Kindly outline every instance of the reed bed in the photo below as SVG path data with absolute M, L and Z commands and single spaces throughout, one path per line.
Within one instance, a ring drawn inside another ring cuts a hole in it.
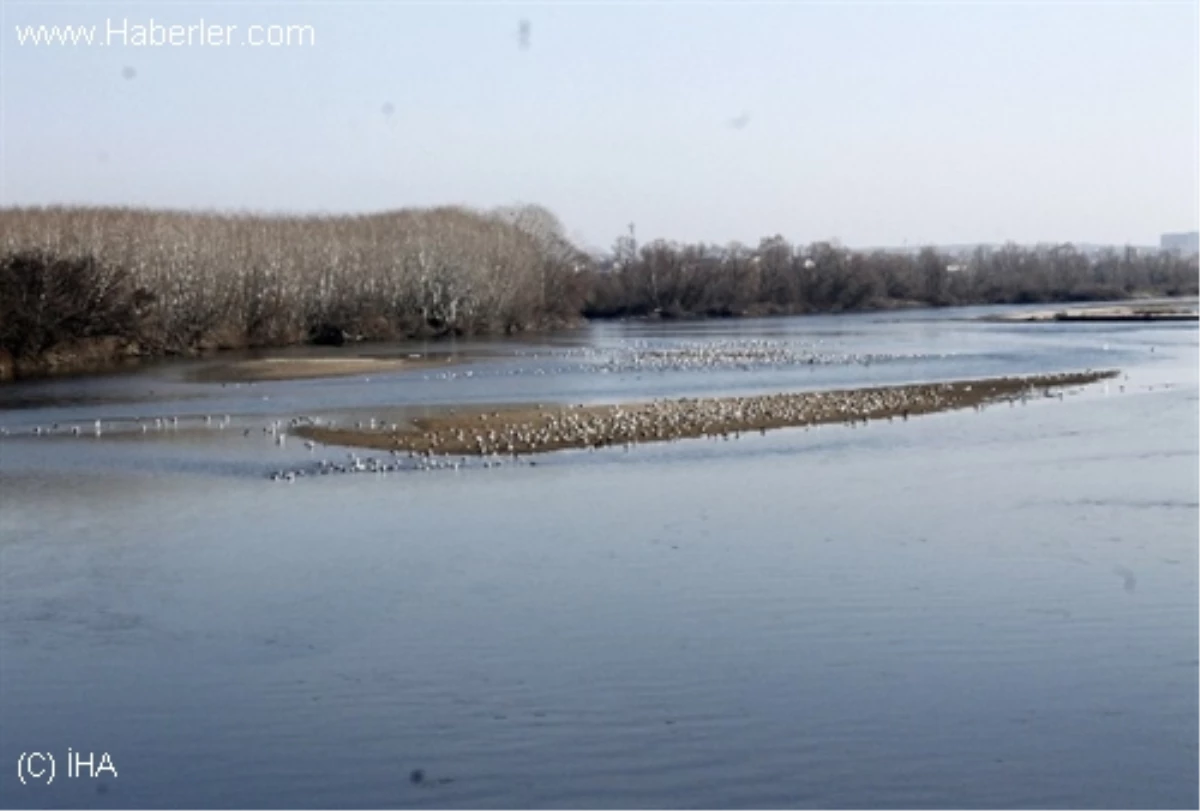
M 482 213 L 462 208 L 411 210 L 366 216 L 282 217 L 171 212 L 104 208 L 29 208 L 0 210 L 0 348 L 14 365 L 54 364 L 53 353 L 80 355 L 101 340 L 127 354 L 153 355 L 227 348 L 286 345 L 306 341 L 335 344 L 348 340 L 459 333 L 502 332 L 539 328 L 578 318 L 581 296 L 572 293 L 579 259 L 550 214 L 534 208 Z

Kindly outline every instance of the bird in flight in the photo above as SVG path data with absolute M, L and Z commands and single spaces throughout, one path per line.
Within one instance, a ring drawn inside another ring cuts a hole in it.
M 740 130 L 745 128 L 749 123 L 751 118 L 749 112 L 744 112 L 739 115 L 729 120 L 728 123 L 731 128 Z

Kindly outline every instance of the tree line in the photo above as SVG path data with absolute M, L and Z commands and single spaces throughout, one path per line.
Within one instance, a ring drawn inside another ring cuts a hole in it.
M 751 315 L 833 312 L 913 306 L 1056 302 L 1121 299 L 1144 295 L 1176 296 L 1197 294 L 1198 269 L 1196 257 L 1160 252 L 1148 253 L 1129 248 L 1089 254 L 1068 245 L 1025 247 L 1011 244 L 998 248 L 978 248 L 968 256 L 951 256 L 928 247 L 914 253 L 847 250 L 827 242 L 796 246 L 778 236 L 762 240 L 756 248 L 736 245 L 726 247 L 655 242 L 639 248 L 630 236 L 617 241 L 610 265 L 591 269 L 584 314 L 593 317 L 660 315 L 666 317 Z
M 915 254 L 848 250 L 830 243 L 794 245 L 778 236 L 762 240 L 757 247 L 653 242 L 641 247 L 631 234 L 619 239 L 607 256 L 589 256 L 570 242 L 555 215 L 536 205 L 484 211 L 450 207 L 359 216 L 310 217 L 235 215 L 108 208 L 0 208 L 0 377 L 5 363 L 36 369 L 39 356 L 103 339 L 127 354 L 156 355 L 230 348 L 537 330 L 608 317 L 690 317 L 845 311 L 902 306 L 1117 299 L 1140 295 L 1184 295 L 1197 293 L 1197 258 L 1131 250 L 1086 254 L 1068 245 L 1028 248 L 1011 245 L 954 258 L 929 247 Z
M 428 335 L 500 332 L 544 328 L 578 319 L 579 252 L 564 238 L 555 217 L 537 206 L 482 212 L 450 207 L 364 216 L 290 217 L 224 215 L 99 208 L 0 209 L 0 348 L 18 362 L 68 343 L 101 337 L 117 338 L 135 354 L 156 355 L 222 348 L 276 346 L 310 341 L 334 343 L 357 339 L 378 340 Z

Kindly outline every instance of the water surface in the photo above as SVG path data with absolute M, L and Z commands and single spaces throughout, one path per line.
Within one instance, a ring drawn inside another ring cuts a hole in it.
M 611 324 L 539 339 L 433 345 L 474 359 L 442 372 L 222 386 L 190 382 L 191 363 L 163 364 L 130 374 L 0 387 L 0 655 L 0 805 L 13 806 L 179 807 L 1195 807 L 1197 803 L 1197 333 L 1194 324 L 1010 325 L 971 321 L 981 310 L 670 324 Z M 269 471 L 340 451 L 277 443 L 263 426 L 298 415 L 366 416 L 396 404 L 606 401 L 836 387 L 1114 367 L 1129 375 L 1064 397 L 850 428 L 839 426 L 547 456 L 535 466 L 269 481 Z M 21 751 L 67 749 L 110 752 L 120 776 L 25 787 L 11 777 Z M 700 348 L 756 347 L 779 362 L 691 366 L 647 357 Z

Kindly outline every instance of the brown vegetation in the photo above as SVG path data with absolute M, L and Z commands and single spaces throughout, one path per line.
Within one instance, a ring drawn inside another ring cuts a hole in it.
M 656 242 L 639 249 L 630 236 L 618 241 L 612 267 L 594 269 L 584 313 L 592 317 L 657 315 L 662 317 L 721 316 L 752 314 L 831 312 L 911 306 L 1085 301 L 1122 299 L 1140 295 L 1195 295 L 1198 288 L 1198 259 L 1165 253 L 1145 254 L 1129 249 L 1089 256 L 1068 245 L 1034 248 L 1009 245 L 999 249 L 978 249 L 968 258 L 954 258 L 927 247 L 915 255 L 888 251 L 860 252 L 843 250 L 826 242 L 796 247 L 780 237 L 763 240 L 756 250 L 738 245 L 727 247 Z
M 796 247 L 779 237 L 763 240 L 757 248 L 655 243 L 640 248 L 631 235 L 618 241 L 611 259 L 589 259 L 569 243 L 555 217 L 543 208 L 527 206 L 488 212 L 456 208 L 409 210 L 367 216 L 305 217 L 244 216 L 102 208 L 21 208 L 0 210 L 0 378 L 91 367 L 122 358 L 304 343 L 335 345 L 362 340 L 542 329 L 579 321 L 581 317 L 706 316 L 843 311 L 883 307 L 1039 301 L 1074 301 L 1197 293 L 1197 259 L 1129 250 L 1088 256 L 1068 246 L 1032 250 L 1011 246 L 956 260 L 928 248 L 917 254 L 848 251 L 826 243 Z
M 102 264 L 90 256 L 62 256 L 46 250 L 25 250 L 0 255 L 0 373 L 0 378 L 14 374 L 21 369 L 21 364 L 36 364 L 47 371 L 92 364 L 97 353 L 114 357 L 123 354 L 136 339 L 141 315 L 140 299 L 133 287 L 129 273 L 120 267 Z
M 207 349 L 285 345 L 309 341 L 324 343 L 455 333 L 507 332 L 546 327 L 577 319 L 583 292 L 576 289 L 578 255 L 549 211 L 529 207 L 486 213 L 450 208 L 350 217 L 289 217 L 233 216 L 112 209 L 57 208 L 0 210 L 0 349 L 11 354 L 16 373 L 40 370 L 42 356 L 99 336 L 119 340 L 128 351 L 150 355 L 193 352 Z

